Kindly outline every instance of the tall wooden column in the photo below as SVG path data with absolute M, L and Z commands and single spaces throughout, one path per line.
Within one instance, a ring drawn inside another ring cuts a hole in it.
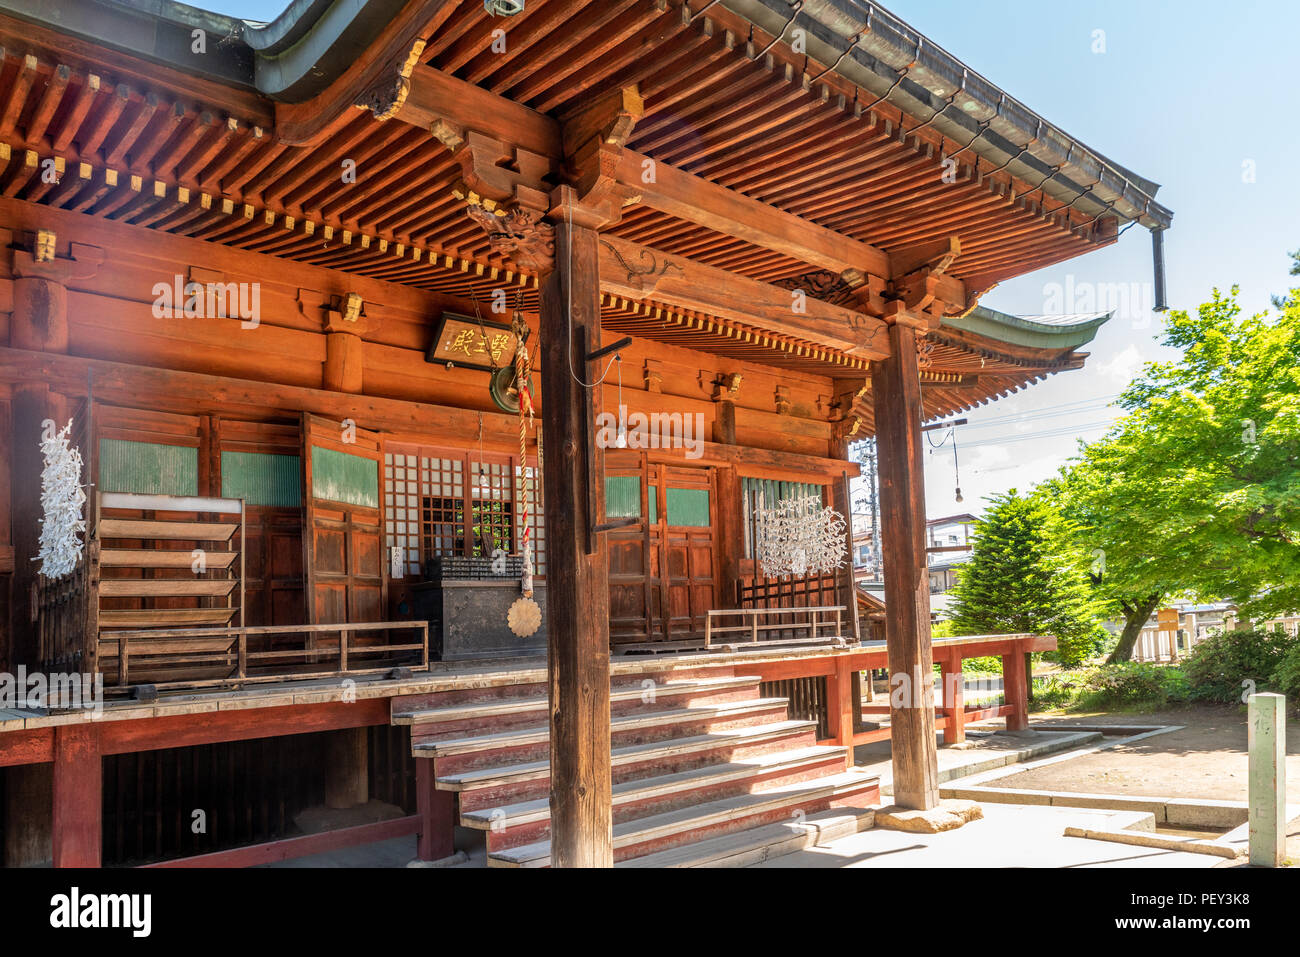
M 9 662 L 35 668 L 39 662 L 40 650 L 33 605 L 39 563 L 32 561 L 39 553 L 42 473 L 45 464 L 39 448 L 45 420 L 52 420 L 58 430 L 66 421 L 61 397 L 51 391 L 45 382 L 32 380 L 14 385 L 11 403 L 12 416 L 11 531 L 15 558 L 11 589 L 12 628 Z M 45 278 L 24 276 L 13 281 L 14 299 L 9 344 L 16 349 L 60 353 L 68 350 L 67 295 L 63 284 Z M 21 250 L 14 253 L 18 258 L 27 255 Z
M 552 866 L 563 867 L 612 867 L 612 848 L 608 556 L 604 537 L 591 527 L 604 512 L 603 451 L 596 446 L 595 423 L 599 390 L 586 388 L 575 377 L 591 383 L 597 374 L 584 359 L 600 342 L 600 305 L 597 234 L 594 229 L 561 221 L 555 231 L 555 266 L 542 288 L 540 334 L 542 343 L 541 398 L 546 451 L 544 480 L 547 545 L 547 610 L 550 719 L 551 825 Z
M 915 332 L 902 318 L 889 329 L 891 356 L 872 363 L 872 388 L 878 455 L 888 660 L 891 677 L 891 745 L 895 803 L 904 807 L 924 810 L 936 806 L 939 799 L 933 695 L 929 589 L 926 559 L 921 395 Z M 899 681 L 904 682 L 902 693 L 894 691 Z

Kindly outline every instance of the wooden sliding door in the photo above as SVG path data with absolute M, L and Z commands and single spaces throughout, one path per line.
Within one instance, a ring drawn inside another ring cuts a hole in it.
M 606 519 L 637 518 L 639 523 L 608 533 L 611 644 L 616 646 L 702 643 L 707 611 L 718 606 L 718 564 L 715 543 L 716 513 L 716 480 L 713 468 L 647 464 L 642 456 L 606 454 Z
M 376 621 L 384 619 L 386 606 L 385 552 L 381 513 L 380 471 L 381 449 L 378 435 L 358 428 L 351 422 L 340 423 L 305 414 L 303 418 L 304 560 L 310 624 Z

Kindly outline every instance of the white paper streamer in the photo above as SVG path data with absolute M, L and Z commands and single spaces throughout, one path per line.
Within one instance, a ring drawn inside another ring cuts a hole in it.
M 54 433 L 54 422 L 46 420 L 40 447 L 44 458 L 41 495 L 43 514 L 39 544 L 40 573 L 49 579 L 58 579 L 72 572 L 79 562 L 84 546 L 81 535 L 86 530 L 83 509 L 87 495 L 80 483 L 82 468 L 82 458 L 78 449 L 69 446 L 68 437 L 72 424 L 71 420 L 58 432 Z
M 847 553 L 847 523 L 839 513 L 823 505 L 817 496 L 781 500 L 773 507 L 757 508 L 757 542 L 756 553 L 766 577 L 824 575 L 844 566 Z

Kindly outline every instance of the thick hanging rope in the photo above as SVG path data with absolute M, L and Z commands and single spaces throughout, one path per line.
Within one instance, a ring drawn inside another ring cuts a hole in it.
M 512 330 L 516 341 L 515 360 L 516 372 L 515 385 L 519 400 L 519 454 L 521 486 L 522 524 L 523 528 L 521 537 L 522 571 L 521 589 L 524 597 L 531 598 L 533 594 L 532 577 L 533 573 L 531 531 L 531 480 L 527 466 L 526 443 L 527 428 L 532 423 L 534 414 L 530 386 L 530 363 L 525 341 L 527 329 L 521 312 L 517 309 L 512 320 Z

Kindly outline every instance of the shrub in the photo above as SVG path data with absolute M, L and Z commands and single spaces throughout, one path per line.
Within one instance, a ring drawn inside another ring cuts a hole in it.
M 1291 653 L 1300 643 L 1280 629 L 1273 631 L 1239 629 L 1234 631 L 1211 636 L 1197 645 L 1183 666 L 1190 684 L 1193 697 L 1223 703 L 1236 703 L 1242 700 L 1243 689 L 1252 686 L 1261 691 L 1273 681 L 1283 661 L 1292 659 Z
M 1078 702 L 1079 706 L 1091 708 L 1156 709 L 1188 700 L 1189 690 L 1187 677 L 1181 668 L 1134 662 L 1100 665 L 1086 672 L 1082 679 Z
M 1289 705 L 1293 708 L 1300 706 L 1300 641 L 1294 641 L 1291 646 L 1286 652 L 1273 672 L 1271 678 L 1273 686 L 1280 692 L 1287 696 Z
M 1082 688 L 1084 671 L 1079 670 L 1058 672 L 1035 678 L 1033 704 L 1035 708 L 1063 708 L 1073 704 Z
M 962 663 L 963 673 L 991 674 L 1000 676 L 1002 670 L 1001 659 L 995 656 L 965 658 Z

